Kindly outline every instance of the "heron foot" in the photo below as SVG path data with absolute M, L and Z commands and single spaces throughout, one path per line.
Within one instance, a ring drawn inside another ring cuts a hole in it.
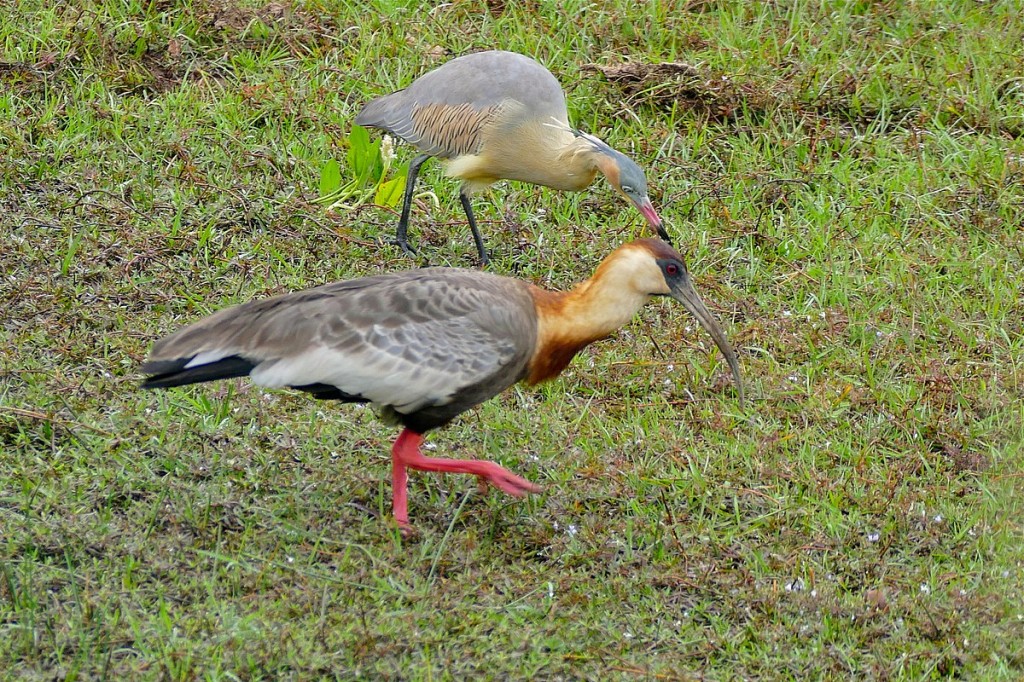
M 415 258 L 418 255 L 416 250 L 410 245 L 406 239 L 398 238 L 396 237 L 388 241 L 389 244 L 399 247 L 405 255 Z

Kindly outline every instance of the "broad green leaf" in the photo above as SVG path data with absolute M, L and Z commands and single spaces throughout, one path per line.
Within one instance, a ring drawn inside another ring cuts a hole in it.
M 375 184 L 380 180 L 383 170 L 383 163 L 380 152 L 381 140 L 376 140 L 371 143 L 368 131 L 363 127 L 354 125 L 349 136 L 348 162 L 352 174 L 360 186 L 369 183 Z
M 349 135 L 349 146 L 348 157 L 350 165 L 354 165 L 356 158 L 363 158 L 368 154 L 370 146 L 370 137 L 367 129 L 358 125 L 353 125 Z
M 319 186 L 320 196 L 325 197 L 331 195 L 340 188 L 342 179 L 340 166 L 336 160 L 330 159 L 321 170 Z
M 375 196 L 374 203 L 378 205 L 394 208 L 398 206 L 403 199 L 407 176 L 403 174 L 383 183 L 378 186 Z

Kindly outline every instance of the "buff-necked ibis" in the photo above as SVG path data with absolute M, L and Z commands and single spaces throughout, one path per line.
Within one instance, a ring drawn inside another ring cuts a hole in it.
M 414 188 L 420 167 L 431 156 L 444 160 L 447 175 L 462 180 L 460 196 L 482 263 L 487 263 L 487 253 L 472 211 L 469 195 L 501 180 L 516 180 L 561 190 L 578 191 L 589 186 L 598 173 L 603 174 L 614 188 L 636 206 L 654 231 L 667 242 L 668 235 L 648 196 L 645 175 L 636 163 L 594 136 L 570 127 L 564 91 L 551 72 L 532 58 L 508 51 L 485 51 L 456 58 L 418 78 L 406 88 L 366 103 L 355 119 L 356 124 L 385 130 L 415 147 L 420 152 L 409 165 L 402 211 L 397 230 L 397 245 L 412 255 L 407 233 Z
M 530 385 L 556 377 L 582 348 L 624 326 L 652 296 L 669 296 L 680 302 L 708 331 L 729 364 L 742 405 L 743 390 L 737 357 L 718 323 L 694 289 L 683 258 L 665 242 L 648 238 L 626 243 L 602 261 L 593 276 L 567 292 L 551 292 L 524 281 L 473 270 L 441 268 L 427 268 L 339 282 L 224 309 L 156 342 L 143 366 L 145 388 L 163 388 L 247 375 L 257 384 L 272 388 L 288 387 L 311 393 L 315 398 L 376 404 L 385 421 L 405 427 L 392 447 L 393 514 L 400 527 L 408 528 L 406 469 L 472 474 L 515 497 L 540 490 L 536 485 L 489 461 L 430 458 L 420 452 L 423 435 L 524 379 Z

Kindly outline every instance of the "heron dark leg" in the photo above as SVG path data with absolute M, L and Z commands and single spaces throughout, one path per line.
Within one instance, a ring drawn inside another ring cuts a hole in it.
M 460 200 L 466 214 L 479 255 L 482 266 L 486 266 L 489 261 L 482 237 L 478 229 L 473 212 L 469 196 L 464 191 L 460 191 Z
M 414 190 L 420 167 L 430 156 L 422 154 L 417 156 L 410 162 L 407 175 L 402 211 L 396 232 L 396 243 L 407 255 L 414 256 L 416 251 L 409 245 L 407 236 Z
M 393 514 L 400 528 L 407 530 L 411 529 L 408 519 L 407 500 L 407 468 L 425 471 L 472 474 L 512 496 L 521 497 L 529 493 L 540 492 L 542 488 L 510 472 L 495 463 L 482 460 L 454 460 L 438 458 L 429 458 L 422 455 L 420 447 L 423 441 L 423 435 L 409 429 L 403 429 L 394 444 L 392 450 Z

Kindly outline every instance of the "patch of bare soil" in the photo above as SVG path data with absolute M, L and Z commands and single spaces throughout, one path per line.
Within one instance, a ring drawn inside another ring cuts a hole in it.
M 690 111 L 711 121 L 726 123 L 734 122 L 742 116 L 758 120 L 778 111 L 786 111 L 812 124 L 877 124 L 881 112 L 873 109 L 862 101 L 854 104 L 862 79 L 850 74 L 835 87 L 809 98 L 801 95 L 787 82 L 760 83 L 733 78 L 727 74 L 708 73 L 692 65 L 680 62 L 641 63 L 628 62 L 609 65 L 587 64 L 582 67 L 584 71 L 601 74 L 621 91 L 631 105 L 648 106 L 663 110 L 680 109 Z M 936 113 L 949 126 L 966 131 L 991 130 L 1012 138 L 1024 138 L 1024 125 L 1010 118 L 994 121 L 982 115 L 970 116 L 950 106 Z M 890 107 L 886 111 L 886 129 L 913 128 L 929 115 L 920 106 Z M 1000 99 L 1024 98 L 1024 80 L 1012 79 L 1000 86 Z
M 632 104 L 644 104 L 668 111 L 677 106 L 683 109 L 693 111 L 715 121 L 731 121 L 744 111 L 760 112 L 778 104 L 778 99 L 770 93 L 749 83 L 738 83 L 723 75 L 709 76 L 694 66 L 679 62 L 645 63 L 632 62 L 605 66 L 593 64 L 584 65 L 583 70 L 602 73 L 606 79 L 617 86 Z
M 217 74 L 216 58 L 206 65 L 206 55 L 215 56 L 246 49 L 259 50 L 261 45 L 271 44 L 283 48 L 289 55 L 298 57 L 320 49 L 327 49 L 331 46 L 328 38 L 336 33 L 335 26 L 324 23 L 324 17 L 316 17 L 288 2 L 272 2 L 258 8 L 243 7 L 231 2 L 209 1 L 194 5 L 195 21 L 199 28 L 196 44 L 183 49 L 183 44 L 172 35 L 165 44 L 151 45 L 142 56 L 141 61 L 146 77 L 139 86 L 141 90 L 159 93 L 174 89 L 187 77 L 197 77 L 205 71 L 208 76 Z M 262 24 L 266 31 L 252 31 L 254 24 Z

